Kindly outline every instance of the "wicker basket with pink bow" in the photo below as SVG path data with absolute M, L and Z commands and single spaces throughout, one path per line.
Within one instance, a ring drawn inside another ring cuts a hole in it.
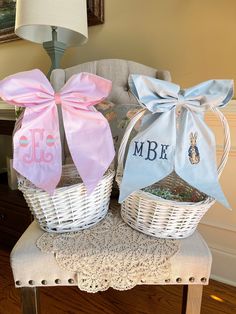
M 0 82 L 0 97 L 7 102 L 15 106 L 25 107 L 23 118 L 19 123 L 20 127 L 15 130 L 13 139 L 14 145 L 13 166 L 19 174 L 19 189 L 22 191 L 32 213 L 42 229 L 52 232 L 64 232 L 80 230 L 90 227 L 102 219 L 106 214 L 109 206 L 110 196 L 114 174 L 111 164 L 114 157 L 114 150 L 112 136 L 108 122 L 93 106 L 105 99 L 111 90 L 111 82 L 105 79 L 89 73 L 80 73 L 72 76 L 59 92 L 55 93 L 50 83 L 41 71 L 37 70 L 22 72 L 8 77 Z M 73 164 L 67 165 L 61 165 L 63 160 L 59 126 L 58 111 L 57 105 L 61 107 L 64 129 Z

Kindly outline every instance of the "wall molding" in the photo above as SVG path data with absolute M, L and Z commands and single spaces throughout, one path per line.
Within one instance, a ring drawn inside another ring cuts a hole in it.
M 234 145 L 233 144 L 230 148 L 229 157 L 236 157 L 236 146 Z M 222 154 L 223 152 L 223 145 L 216 145 L 216 151 L 217 155 Z
M 235 115 L 236 111 L 236 99 L 232 99 L 234 100 L 231 100 L 227 106 L 222 109 L 223 112 L 228 113 L 234 113 Z
M 211 126 L 213 126 L 217 127 L 221 126 L 221 123 L 218 117 L 213 113 L 207 113 L 205 121 Z M 224 116 L 225 116 L 228 122 L 231 127 L 236 127 L 236 113 L 225 113 L 224 111 Z
M 236 127 L 236 99 L 231 101 L 230 102 L 226 107 L 225 107 L 221 110 L 224 114 L 227 119 L 227 120 L 231 127 Z M 210 126 L 217 126 L 217 127 L 221 126 L 221 123 L 218 117 L 212 111 L 208 111 L 206 115 L 206 120 L 209 125 L 210 123 Z
M 227 248 L 227 250 L 223 247 L 219 245 L 215 244 L 217 243 L 213 244 L 210 243 L 208 244 L 212 251 L 213 250 L 217 252 L 224 255 L 227 255 L 228 258 L 232 258 L 236 259 L 236 249 L 233 249 Z
M 227 105 L 220 110 L 225 114 L 236 114 L 236 99 L 231 100 L 228 104 L 229 105 Z M 208 112 L 211 113 L 214 115 L 215 114 L 211 111 Z
M 217 222 L 207 221 L 205 221 L 203 220 L 199 223 L 205 226 L 217 229 L 225 230 L 231 232 L 236 232 L 236 226 L 227 224 L 221 224 Z

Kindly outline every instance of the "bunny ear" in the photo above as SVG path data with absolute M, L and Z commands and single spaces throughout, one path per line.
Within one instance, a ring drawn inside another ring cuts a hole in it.
M 194 138 L 197 139 L 198 135 L 198 132 L 195 132 L 194 134 Z
M 190 139 L 193 139 L 194 137 L 194 135 L 192 131 L 190 134 Z

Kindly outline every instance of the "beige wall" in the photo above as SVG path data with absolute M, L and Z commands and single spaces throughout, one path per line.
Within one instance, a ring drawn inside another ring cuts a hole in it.
M 215 204 L 207 213 L 203 218 L 198 228 L 206 240 L 210 247 L 213 255 L 212 277 L 216 279 L 236 286 L 236 219 L 235 179 L 236 171 L 236 100 L 233 100 L 223 111 L 228 121 L 231 132 L 231 148 L 226 166 L 220 180 L 225 194 L 227 196 L 228 200 L 232 207 L 232 211 L 228 210 L 218 203 Z M 217 155 L 219 161 L 223 152 L 223 135 L 222 128 L 217 118 L 210 112 L 207 116 L 207 122 L 216 135 L 217 137 Z
M 104 25 L 89 28 L 89 42 L 82 47 L 68 49 L 63 59 L 62 67 L 67 67 L 87 61 L 105 58 L 121 58 L 133 60 L 154 67 L 170 70 L 174 81 L 185 87 L 213 78 L 231 78 L 236 79 L 236 0 L 105 0 L 105 17 L 106 21 Z M 234 265 L 236 260 L 236 213 L 228 211 L 216 204 L 204 218 L 203 223 L 200 227 L 210 246 L 214 255 L 213 274 L 218 279 L 236 284 L 236 274 Z M 6 44 L 0 45 L 0 78 L 18 71 L 26 70 L 37 67 L 46 73 L 49 68 L 49 59 L 41 46 L 20 40 Z M 235 179 L 232 174 L 236 175 L 235 160 L 236 155 L 235 136 L 233 142 L 233 147 L 227 167 L 222 179 L 224 189 L 232 205 L 236 210 L 235 191 Z M 226 111 L 231 124 L 231 129 L 235 132 L 235 113 L 234 104 Z M 219 132 L 219 128 L 214 117 L 210 117 L 209 123 Z M 220 155 L 221 147 L 218 152 Z
M 70 48 L 66 53 L 62 63 L 63 68 L 85 61 L 104 58 L 122 58 L 134 60 L 151 66 L 170 70 L 174 80 L 185 87 L 210 78 L 236 78 L 236 32 L 236 4 L 235 0 L 125 0 L 105 0 L 105 25 L 90 27 L 89 32 L 89 42 L 81 48 Z M 41 46 L 20 40 L 0 45 L 0 78 L 12 73 L 37 67 L 46 72 L 49 67 L 49 60 Z

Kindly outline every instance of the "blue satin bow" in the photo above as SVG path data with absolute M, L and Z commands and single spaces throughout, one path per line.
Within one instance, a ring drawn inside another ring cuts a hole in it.
M 230 207 L 219 184 L 216 161 L 215 146 L 215 140 L 214 135 L 203 120 L 205 111 L 209 108 L 214 111 L 219 110 L 215 107 L 223 107 L 229 102 L 233 95 L 233 80 L 210 80 L 188 89 L 181 90 L 179 85 L 142 75 L 131 75 L 129 78 L 129 84 L 131 90 L 142 106 L 147 108 L 151 113 L 145 116 L 141 130 L 132 140 L 130 144 L 126 161 L 123 177 L 120 188 L 120 196 L 119 201 L 121 202 L 131 193 L 159 181 L 167 176 L 174 171 L 184 180 L 194 187 L 217 200 L 225 206 Z

